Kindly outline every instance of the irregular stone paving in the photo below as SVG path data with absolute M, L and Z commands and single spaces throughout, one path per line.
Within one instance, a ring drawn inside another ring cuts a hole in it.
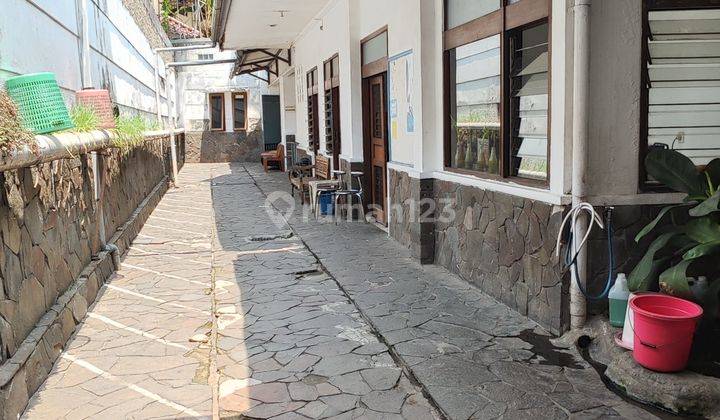
M 38 392 L 32 398 L 23 418 L 176 418 L 180 417 L 311 418 L 399 418 L 430 419 L 439 417 L 416 385 L 410 381 L 332 277 L 322 271 L 317 260 L 285 223 L 274 224 L 267 215 L 264 195 L 245 171 L 239 173 L 227 165 L 187 165 L 180 174 L 180 188 L 168 192 L 151 216 L 123 261 L 121 269 L 106 285 Z
M 628 403 L 607 389 L 594 369 L 573 350 L 558 349 L 549 344 L 549 334 L 536 324 L 488 296 L 439 266 L 421 265 L 399 244 L 389 239 L 385 233 L 367 223 L 336 223 L 305 217 L 297 204 L 292 212 L 285 200 L 273 200 L 274 205 L 287 217 L 295 232 L 319 259 L 325 269 L 336 279 L 391 350 L 417 380 L 446 417 L 454 419 L 481 418 L 615 418 L 649 419 L 657 417 L 643 408 Z M 232 167 L 239 178 L 246 170 L 265 193 L 288 190 L 286 175 L 279 173 L 264 174 L 259 164 Z
M 655 418 L 651 414 L 624 401 L 606 389 L 596 372 L 573 351 L 549 347 L 546 331 L 436 265 L 421 265 L 382 231 L 366 223 L 330 223 L 303 219 L 300 208 L 280 199 L 268 207 L 265 195 L 287 190 L 287 177 L 280 173 L 264 174 L 259 165 L 187 164 L 181 173 L 180 188 L 169 191 L 152 215 L 123 262 L 121 270 L 108 283 L 39 391 L 33 397 L 23 418 L 166 418 L 189 417 L 289 418 L 492 418 Z M 289 218 L 289 226 L 278 214 L 278 210 Z

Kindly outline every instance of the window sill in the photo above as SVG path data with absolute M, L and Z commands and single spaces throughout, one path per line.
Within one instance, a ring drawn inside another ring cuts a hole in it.
M 523 183 L 519 183 L 516 178 L 502 179 L 495 179 L 483 178 L 479 176 L 465 172 L 460 172 L 446 168 L 445 170 L 432 172 L 430 176 L 436 179 L 456 183 L 481 189 L 488 190 L 539 201 L 554 205 L 563 205 L 571 202 L 571 196 L 564 194 L 559 194 L 548 190 L 546 182 L 540 183 L 539 186 L 531 185 L 527 185 L 523 179 Z

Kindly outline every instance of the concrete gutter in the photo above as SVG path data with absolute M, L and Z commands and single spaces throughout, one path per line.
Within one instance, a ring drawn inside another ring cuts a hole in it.
M 39 151 L 35 153 L 28 145 L 16 150 L 0 159 L 0 172 L 18 169 L 56 160 L 72 158 L 80 154 L 87 153 L 104 149 L 117 147 L 114 142 L 118 135 L 112 130 L 96 130 L 84 133 L 66 132 L 44 135 L 39 135 L 35 137 Z M 172 133 L 167 130 L 145 132 L 146 141 L 162 139 L 176 133 L 181 133 L 185 130 L 176 130 Z

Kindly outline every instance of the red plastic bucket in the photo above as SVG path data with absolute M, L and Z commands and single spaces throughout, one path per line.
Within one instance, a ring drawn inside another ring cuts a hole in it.
M 634 314 L 633 330 L 634 334 L 634 343 L 633 356 L 636 362 L 646 368 L 661 372 L 674 372 L 683 370 L 687 364 L 697 323 L 703 312 L 700 306 L 692 302 L 672 296 L 660 294 L 638 295 L 629 302 Z

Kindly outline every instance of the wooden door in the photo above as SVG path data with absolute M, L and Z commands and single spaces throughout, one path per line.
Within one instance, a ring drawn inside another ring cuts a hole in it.
M 368 78 L 368 87 L 367 91 L 368 97 L 367 105 L 369 130 L 370 162 L 369 160 L 370 202 L 375 210 L 377 221 L 386 224 L 386 183 L 385 179 L 387 159 L 387 123 L 385 89 L 385 73 Z

